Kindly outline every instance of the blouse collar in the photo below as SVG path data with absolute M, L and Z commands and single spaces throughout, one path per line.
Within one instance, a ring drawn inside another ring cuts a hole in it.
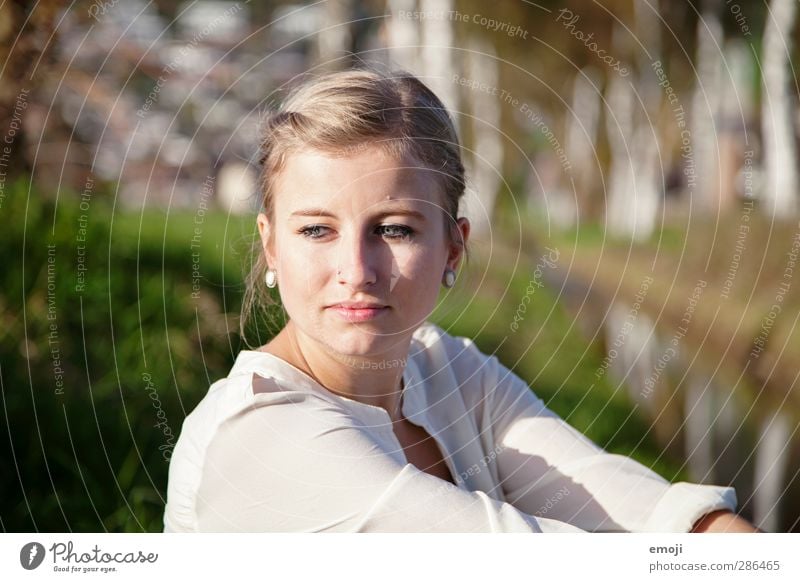
M 256 373 L 265 378 L 273 378 L 296 389 L 322 395 L 327 398 L 341 401 L 374 413 L 376 411 L 388 414 L 382 407 L 363 403 L 329 391 L 310 376 L 285 360 L 271 353 L 253 350 L 241 350 L 238 355 L 228 377 Z M 403 372 L 402 410 L 405 417 L 418 424 L 423 421 L 421 417 L 426 409 L 423 402 L 419 369 L 414 359 L 414 354 L 419 352 L 413 338 L 412 342 Z

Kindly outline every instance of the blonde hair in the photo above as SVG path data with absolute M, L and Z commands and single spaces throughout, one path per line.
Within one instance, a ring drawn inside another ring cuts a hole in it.
M 405 71 L 382 72 L 374 69 L 363 69 L 329 73 L 302 83 L 291 92 L 278 110 L 268 115 L 265 121 L 259 149 L 261 170 L 259 185 L 264 212 L 272 224 L 274 211 L 275 184 L 288 156 L 299 151 L 310 149 L 333 155 L 350 155 L 368 146 L 377 146 L 399 159 L 410 158 L 432 171 L 443 195 L 445 230 L 454 242 L 461 243 L 455 231 L 459 202 L 465 191 L 465 172 L 461 159 L 459 142 L 454 125 L 445 107 L 436 95 L 415 76 Z M 256 239 L 253 250 L 255 255 L 250 272 L 247 276 L 239 330 L 245 339 L 245 329 L 255 311 L 268 316 L 268 308 L 277 303 L 264 284 L 267 265 L 260 241 Z

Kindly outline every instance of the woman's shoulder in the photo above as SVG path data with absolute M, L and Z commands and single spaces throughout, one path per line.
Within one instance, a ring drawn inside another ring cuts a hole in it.
M 482 352 L 471 338 L 447 332 L 439 325 L 427 321 L 415 331 L 410 349 L 410 356 L 416 361 L 420 359 L 426 359 L 439 366 L 447 365 L 452 368 L 472 372 L 486 364 L 488 360 L 495 359 L 495 356 Z
M 220 420 L 244 409 L 253 408 L 256 404 L 260 406 L 283 403 L 296 403 L 325 399 L 326 393 L 308 376 L 280 358 L 267 352 L 254 350 L 241 350 L 238 355 L 227 377 L 218 380 L 211 385 L 207 393 L 193 412 L 212 411 Z
M 238 356 L 228 376 L 213 383 L 205 395 L 184 419 L 173 459 L 191 459 L 195 465 L 202 466 L 206 450 L 221 428 L 235 426 L 243 421 L 250 422 L 256 417 L 273 422 L 286 423 L 290 426 L 309 423 L 309 419 L 331 423 L 331 414 L 336 416 L 336 422 L 344 424 L 347 414 L 332 399 L 328 398 L 307 379 L 283 367 L 266 353 L 243 350 Z
M 513 367 L 506 367 L 494 353 L 481 351 L 473 339 L 455 334 L 449 333 L 439 326 L 427 321 L 414 334 L 415 345 L 411 348 L 411 359 L 419 369 L 421 377 L 432 379 L 432 383 L 438 383 L 433 379 L 450 378 L 462 393 L 485 396 L 491 394 L 501 399 L 507 398 L 511 401 L 520 400 L 522 393 L 532 393 L 531 387 L 517 375 Z M 444 382 L 450 386 L 452 382 Z
M 416 329 L 413 335 L 412 350 L 415 342 L 421 349 L 432 348 L 440 348 L 457 353 L 466 349 L 477 349 L 472 339 L 448 332 L 439 325 L 429 321 L 426 321 Z
M 493 382 L 492 378 L 496 371 L 497 357 L 480 352 L 473 339 L 445 331 L 442 327 L 433 323 L 427 322 L 416 330 L 409 354 L 409 361 L 414 364 L 410 376 L 425 385 L 429 400 L 446 402 L 448 397 L 455 397 L 472 406 L 484 399 L 487 389 Z
M 169 475 L 167 520 L 171 531 L 178 529 L 192 531 L 196 528 L 196 495 L 203 479 L 204 471 L 208 465 L 210 452 L 215 449 L 218 454 L 215 462 L 219 463 L 219 452 L 236 459 L 237 450 L 231 443 L 242 445 L 255 429 L 261 443 L 276 443 L 285 438 L 311 442 L 314 435 L 322 434 L 333 426 L 346 426 L 355 422 L 339 407 L 310 390 L 280 374 L 275 363 L 254 353 L 240 353 L 229 375 L 214 382 L 199 403 L 185 418 L 171 458 Z

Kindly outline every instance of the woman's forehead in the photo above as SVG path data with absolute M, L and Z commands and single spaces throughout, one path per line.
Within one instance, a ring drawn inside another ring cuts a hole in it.
M 308 208 L 329 208 L 332 213 L 353 211 L 362 212 L 368 208 L 373 209 L 409 206 L 428 214 L 441 208 L 441 200 L 436 173 L 412 159 L 399 159 L 376 147 L 363 149 L 351 156 L 336 156 L 315 151 L 301 151 L 288 157 L 277 181 L 275 207 L 282 214 L 293 214 Z

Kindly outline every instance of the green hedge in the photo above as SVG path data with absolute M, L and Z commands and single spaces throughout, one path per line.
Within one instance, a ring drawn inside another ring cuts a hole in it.
M 241 345 L 237 334 L 242 275 L 240 266 L 251 222 L 229 222 L 223 214 L 122 213 L 113 206 L 113 196 L 99 186 L 81 201 L 80 193 L 61 193 L 57 207 L 21 181 L 9 187 L 2 209 L 4 269 L 0 270 L 0 373 L 4 410 L 10 428 L 2 435 L 2 527 L 7 531 L 160 531 L 163 512 L 169 456 L 184 419 L 215 379 L 226 375 Z M 191 248 L 196 226 L 201 233 Z

